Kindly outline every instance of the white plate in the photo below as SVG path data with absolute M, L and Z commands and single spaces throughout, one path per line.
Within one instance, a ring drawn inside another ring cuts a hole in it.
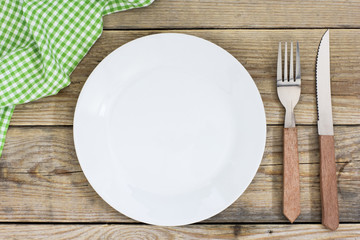
M 76 108 L 74 120 L 74 138 L 77 155 L 82 168 L 88 180 L 97 193 L 111 206 L 128 217 L 150 224 L 171 226 L 189 224 L 206 219 L 220 212 L 232 204 L 244 191 L 252 180 L 260 164 L 264 150 L 266 134 L 266 122 L 263 104 L 259 93 L 251 77 L 242 65 L 230 54 L 215 44 L 200 38 L 183 34 L 168 33 L 146 36 L 127 43 L 113 52 L 102 61 L 91 74 L 82 90 Z

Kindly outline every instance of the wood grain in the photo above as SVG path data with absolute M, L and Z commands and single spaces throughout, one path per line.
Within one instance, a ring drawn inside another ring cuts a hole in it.
M 283 153 L 283 213 L 292 224 L 300 214 L 300 187 L 299 164 L 298 150 L 297 129 L 295 128 L 284 128 L 284 135 L 283 146 L 284 144 Z
M 266 0 L 257 0 L 256 2 L 249 0 L 200 0 L 196 1 L 192 0 L 156 0 L 152 5 L 146 8 L 133 10 L 110 15 L 105 17 L 103 26 L 107 29 L 130 29 L 139 28 L 143 29 L 150 28 L 154 29 L 163 28 L 167 28 L 171 29 L 176 28 L 358 28 L 360 25 L 360 0 L 334 1 L 329 0 L 313 1 L 288 0 L 284 1 Z
M 320 188 L 321 192 L 322 212 L 322 224 L 332 230 L 336 230 L 339 225 L 338 202 L 337 185 L 336 166 L 335 157 L 334 136 L 319 136 L 320 160 Z
M 134 221 L 117 212 L 105 203 L 94 191 L 85 178 L 78 163 L 74 149 L 72 131 L 72 127 L 10 127 L 2 158 L 0 162 L 0 222 L 132 222 Z M 279 126 L 269 126 L 267 130 L 267 142 L 262 163 L 252 183 L 241 197 L 231 207 L 205 222 L 240 222 L 254 223 L 269 222 L 273 223 L 288 222 L 282 213 L 282 138 L 283 128 Z M 335 126 L 337 172 L 338 180 L 340 221 L 345 222 L 360 222 L 360 138 L 360 126 Z M 298 132 L 301 192 L 301 206 L 302 214 L 298 217 L 297 222 L 321 222 L 321 212 L 319 174 L 319 148 L 317 130 L 316 126 L 298 126 Z
M 52 224 L 46 225 L 24 224 L 18 225 L 0 225 L 0 239 L 59 239 L 57 240 L 85 239 L 89 240 L 96 239 L 120 239 L 124 240 L 133 239 L 190 239 L 194 240 L 207 239 L 217 239 L 221 240 L 234 239 L 262 239 L 287 239 L 285 240 L 297 239 L 360 239 L 360 224 L 341 224 L 338 231 L 330 233 L 329 231 L 319 224 L 287 225 L 241 225 L 237 224 L 225 225 L 195 225 L 180 227 L 164 227 L 141 225 L 134 224 L 128 225 L 113 224 L 103 225 L 85 225 L 83 224 L 73 225 Z
M 299 40 L 300 44 L 302 75 L 302 91 L 301 98 L 295 110 L 297 124 L 316 124 L 317 115 L 316 110 L 315 85 L 315 61 L 318 44 L 325 30 L 319 29 L 317 30 L 189 30 L 176 32 L 191 34 L 207 39 L 219 45 L 231 53 L 242 63 L 252 76 L 261 94 L 265 107 L 268 124 L 283 124 L 284 110 L 277 97 L 275 84 L 276 74 L 277 46 L 279 41 Z M 88 76 L 104 57 L 120 46 L 133 39 L 150 34 L 175 31 L 164 31 L 105 31 L 99 40 L 71 75 L 71 85 L 61 91 L 58 95 L 44 98 L 34 102 L 17 106 L 10 125 L 72 125 L 74 111 L 79 93 Z M 360 124 L 360 30 L 352 30 L 331 30 L 330 36 L 331 44 L 331 68 L 334 124 Z
M 331 28 L 331 74 L 335 130 L 335 147 L 340 220 L 344 222 L 360 222 L 360 63 L 360 0 L 335 1 L 331 0 L 314 1 L 234 0 L 156 0 L 150 7 L 112 14 L 104 18 L 104 34 L 71 75 L 72 84 L 57 95 L 16 107 L 0 164 L 0 223 L 0 239 L 201 239 L 360 239 L 360 224 L 341 224 L 336 232 L 331 232 L 319 224 L 305 224 L 307 222 L 321 222 L 319 171 L 319 145 L 316 126 L 315 83 L 315 57 L 319 41 L 326 28 Z M 282 126 L 269 126 L 264 158 L 256 176 L 246 192 L 231 206 L 221 213 L 202 224 L 183 227 L 161 227 L 141 225 L 115 211 L 97 195 L 86 180 L 77 161 L 72 138 L 73 115 L 78 95 L 88 76 L 103 58 L 118 47 L 135 38 L 159 32 L 178 32 L 192 34 L 210 40 L 229 51 L 244 65 L 254 79 L 264 101 L 268 125 L 282 125 L 284 112 L 277 98 L 275 85 L 277 46 L 278 41 L 300 40 L 302 72 L 302 95 L 295 112 L 298 124 L 305 125 L 298 128 L 302 213 L 296 221 L 304 224 L 286 225 L 259 225 L 255 223 L 276 223 L 287 222 L 282 213 Z M 47 224 L 14 224 L 8 222 L 38 222 Z M 126 223 L 105 225 L 95 223 Z M 234 223 L 248 223 L 243 225 Z

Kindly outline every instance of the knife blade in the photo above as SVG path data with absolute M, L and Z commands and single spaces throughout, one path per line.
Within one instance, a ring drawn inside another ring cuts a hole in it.
M 336 168 L 335 157 L 334 136 L 332 112 L 331 95 L 330 68 L 330 51 L 329 30 L 327 30 L 321 39 L 318 50 L 316 65 L 316 92 L 317 96 L 318 124 L 318 129 L 320 148 L 320 183 L 321 193 L 322 215 L 322 224 L 332 230 L 336 230 L 339 225 L 338 204 L 337 189 Z
M 323 36 L 320 43 L 318 50 L 316 69 L 316 85 L 317 97 L 318 119 L 318 131 L 319 135 L 334 135 L 333 126 L 332 109 L 331 98 L 330 75 L 330 59 L 329 36 L 329 29 Z

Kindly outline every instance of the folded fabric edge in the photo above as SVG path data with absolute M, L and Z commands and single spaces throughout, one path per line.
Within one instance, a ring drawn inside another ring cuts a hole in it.
M 6 134 L 9 126 L 10 120 L 12 116 L 15 106 L 15 105 L 13 106 L 9 106 L 1 108 L 0 109 L 0 156 L 2 155 L 2 151 L 5 143 L 6 138 Z
M 108 1 L 108 2 L 104 7 L 102 14 L 104 16 L 113 13 L 128 10 L 136 8 L 139 8 L 146 7 L 153 3 L 156 0 L 135 0 L 123 1 L 128 3 L 125 3 L 120 4 L 118 2 L 120 1 L 112 0 L 114 1 Z

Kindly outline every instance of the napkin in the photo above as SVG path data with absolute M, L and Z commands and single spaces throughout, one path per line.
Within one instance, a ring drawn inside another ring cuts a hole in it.
M 138 7 L 143 7 L 150 4 L 155 0 L 24 0 L 0 0 L 0 157 L 5 141 L 5 137 L 15 105 L 32 101 L 47 96 L 56 94 L 63 88 L 70 84 L 69 76 L 74 69 L 102 33 L 102 16 L 115 12 Z

